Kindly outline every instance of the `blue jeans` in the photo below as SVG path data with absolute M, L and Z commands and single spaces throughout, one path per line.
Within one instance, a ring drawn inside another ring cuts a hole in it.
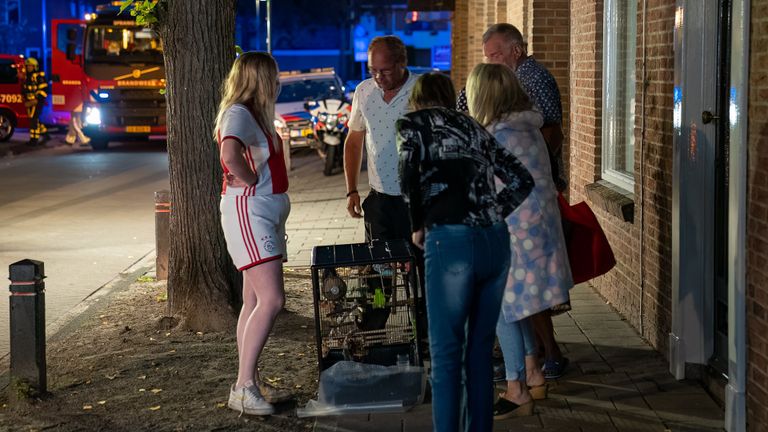
M 493 422 L 492 355 L 494 335 L 510 261 L 510 242 L 506 224 L 501 222 L 490 227 L 472 227 L 464 225 L 439 225 L 427 229 L 425 241 L 426 292 L 432 374 L 431 379 L 433 394 L 433 430 L 438 432 L 457 431 L 462 430 L 477 432 L 491 431 Z
M 529 318 L 514 322 L 506 322 L 502 312 L 499 316 L 496 328 L 496 332 L 503 355 L 507 381 L 521 381 L 525 382 L 526 378 L 525 355 L 535 355 L 537 351 L 535 336 Z

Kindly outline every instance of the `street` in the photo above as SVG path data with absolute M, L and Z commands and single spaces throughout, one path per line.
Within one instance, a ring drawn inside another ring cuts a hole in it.
M 9 263 L 28 258 L 44 261 L 46 277 L 46 321 L 49 325 L 83 299 L 154 248 L 154 214 L 153 191 L 168 188 L 167 155 L 163 143 L 153 141 L 119 146 L 108 152 L 96 153 L 88 149 L 72 149 L 67 146 L 49 148 L 20 156 L 0 159 L 0 235 L 0 268 L 6 280 Z M 0 356 L 9 349 L 8 295 L 3 295 L 0 304 Z M 15 140 L 22 140 L 24 135 L 19 135 Z
M 151 141 L 143 143 L 112 143 L 108 152 L 93 152 L 90 148 L 74 149 L 64 145 L 0 159 L 0 239 L 0 270 L 6 275 L 9 264 L 27 258 L 45 262 L 46 282 L 46 322 L 50 325 L 90 294 L 154 249 L 154 191 L 169 188 L 167 154 L 161 142 Z M 312 247 L 319 244 L 347 243 L 364 241 L 363 221 L 347 218 L 344 180 L 341 174 L 328 177 L 322 175 L 322 161 L 315 152 L 304 149 L 293 154 L 293 168 L 289 175 L 292 210 L 287 223 L 289 266 L 309 266 Z M 0 358 L 9 350 L 8 296 L 3 294 L 0 304 Z M 367 177 L 364 171 L 360 178 L 361 194 L 367 192 Z M 13 137 L 17 144 L 26 140 L 26 133 Z

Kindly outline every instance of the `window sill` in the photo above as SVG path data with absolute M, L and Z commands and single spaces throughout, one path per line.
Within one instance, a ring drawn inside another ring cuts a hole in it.
M 600 180 L 596 182 L 585 186 L 586 195 L 590 201 L 594 206 L 603 210 L 614 216 L 615 216 L 626 222 L 633 223 L 634 219 L 634 194 L 604 180 Z

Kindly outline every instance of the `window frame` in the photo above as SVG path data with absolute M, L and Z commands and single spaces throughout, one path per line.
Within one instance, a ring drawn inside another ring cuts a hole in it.
M 636 118 L 635 107 L 636 98 L 637 22 L 637 0 L 604 0 L 604 15 L 602 79 L 603 94 L 602 115 L 601 178 L 625 190 L 632 192 L 635 184 L 634 161 L 635 142 L 634 131 Z M 625 163 L 626 171 L 616 167 L 616 151 L 621 148 L 625 153 L 631 145 L 631 162 L 628 157 Z M 619 43 L 627 42 L 626 54 L 622 57 L 619 52 Z M 617 133 L 617 128 L 623 128 L 625 135 L 623 144 Z M 617 112 L 625 112 L 625 118 L 621 119 Z M 625 6 L 629 10 L 622 11 L 620 6 Z M 618 83 L 622 83 L 626 88 L 619 88 Z M 625 69 L 620 77 L 622 65 Z M 616 108 L 625 105 L 621 110 Z M 618 96 L 623 90 L 623 96 Z

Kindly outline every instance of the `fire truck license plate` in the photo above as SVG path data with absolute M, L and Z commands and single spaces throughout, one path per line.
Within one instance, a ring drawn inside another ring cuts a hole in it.
M 150 126 L 127 126 L 126 128 L 126 132 L 129 133 L 149 133 L 151 130 Z

